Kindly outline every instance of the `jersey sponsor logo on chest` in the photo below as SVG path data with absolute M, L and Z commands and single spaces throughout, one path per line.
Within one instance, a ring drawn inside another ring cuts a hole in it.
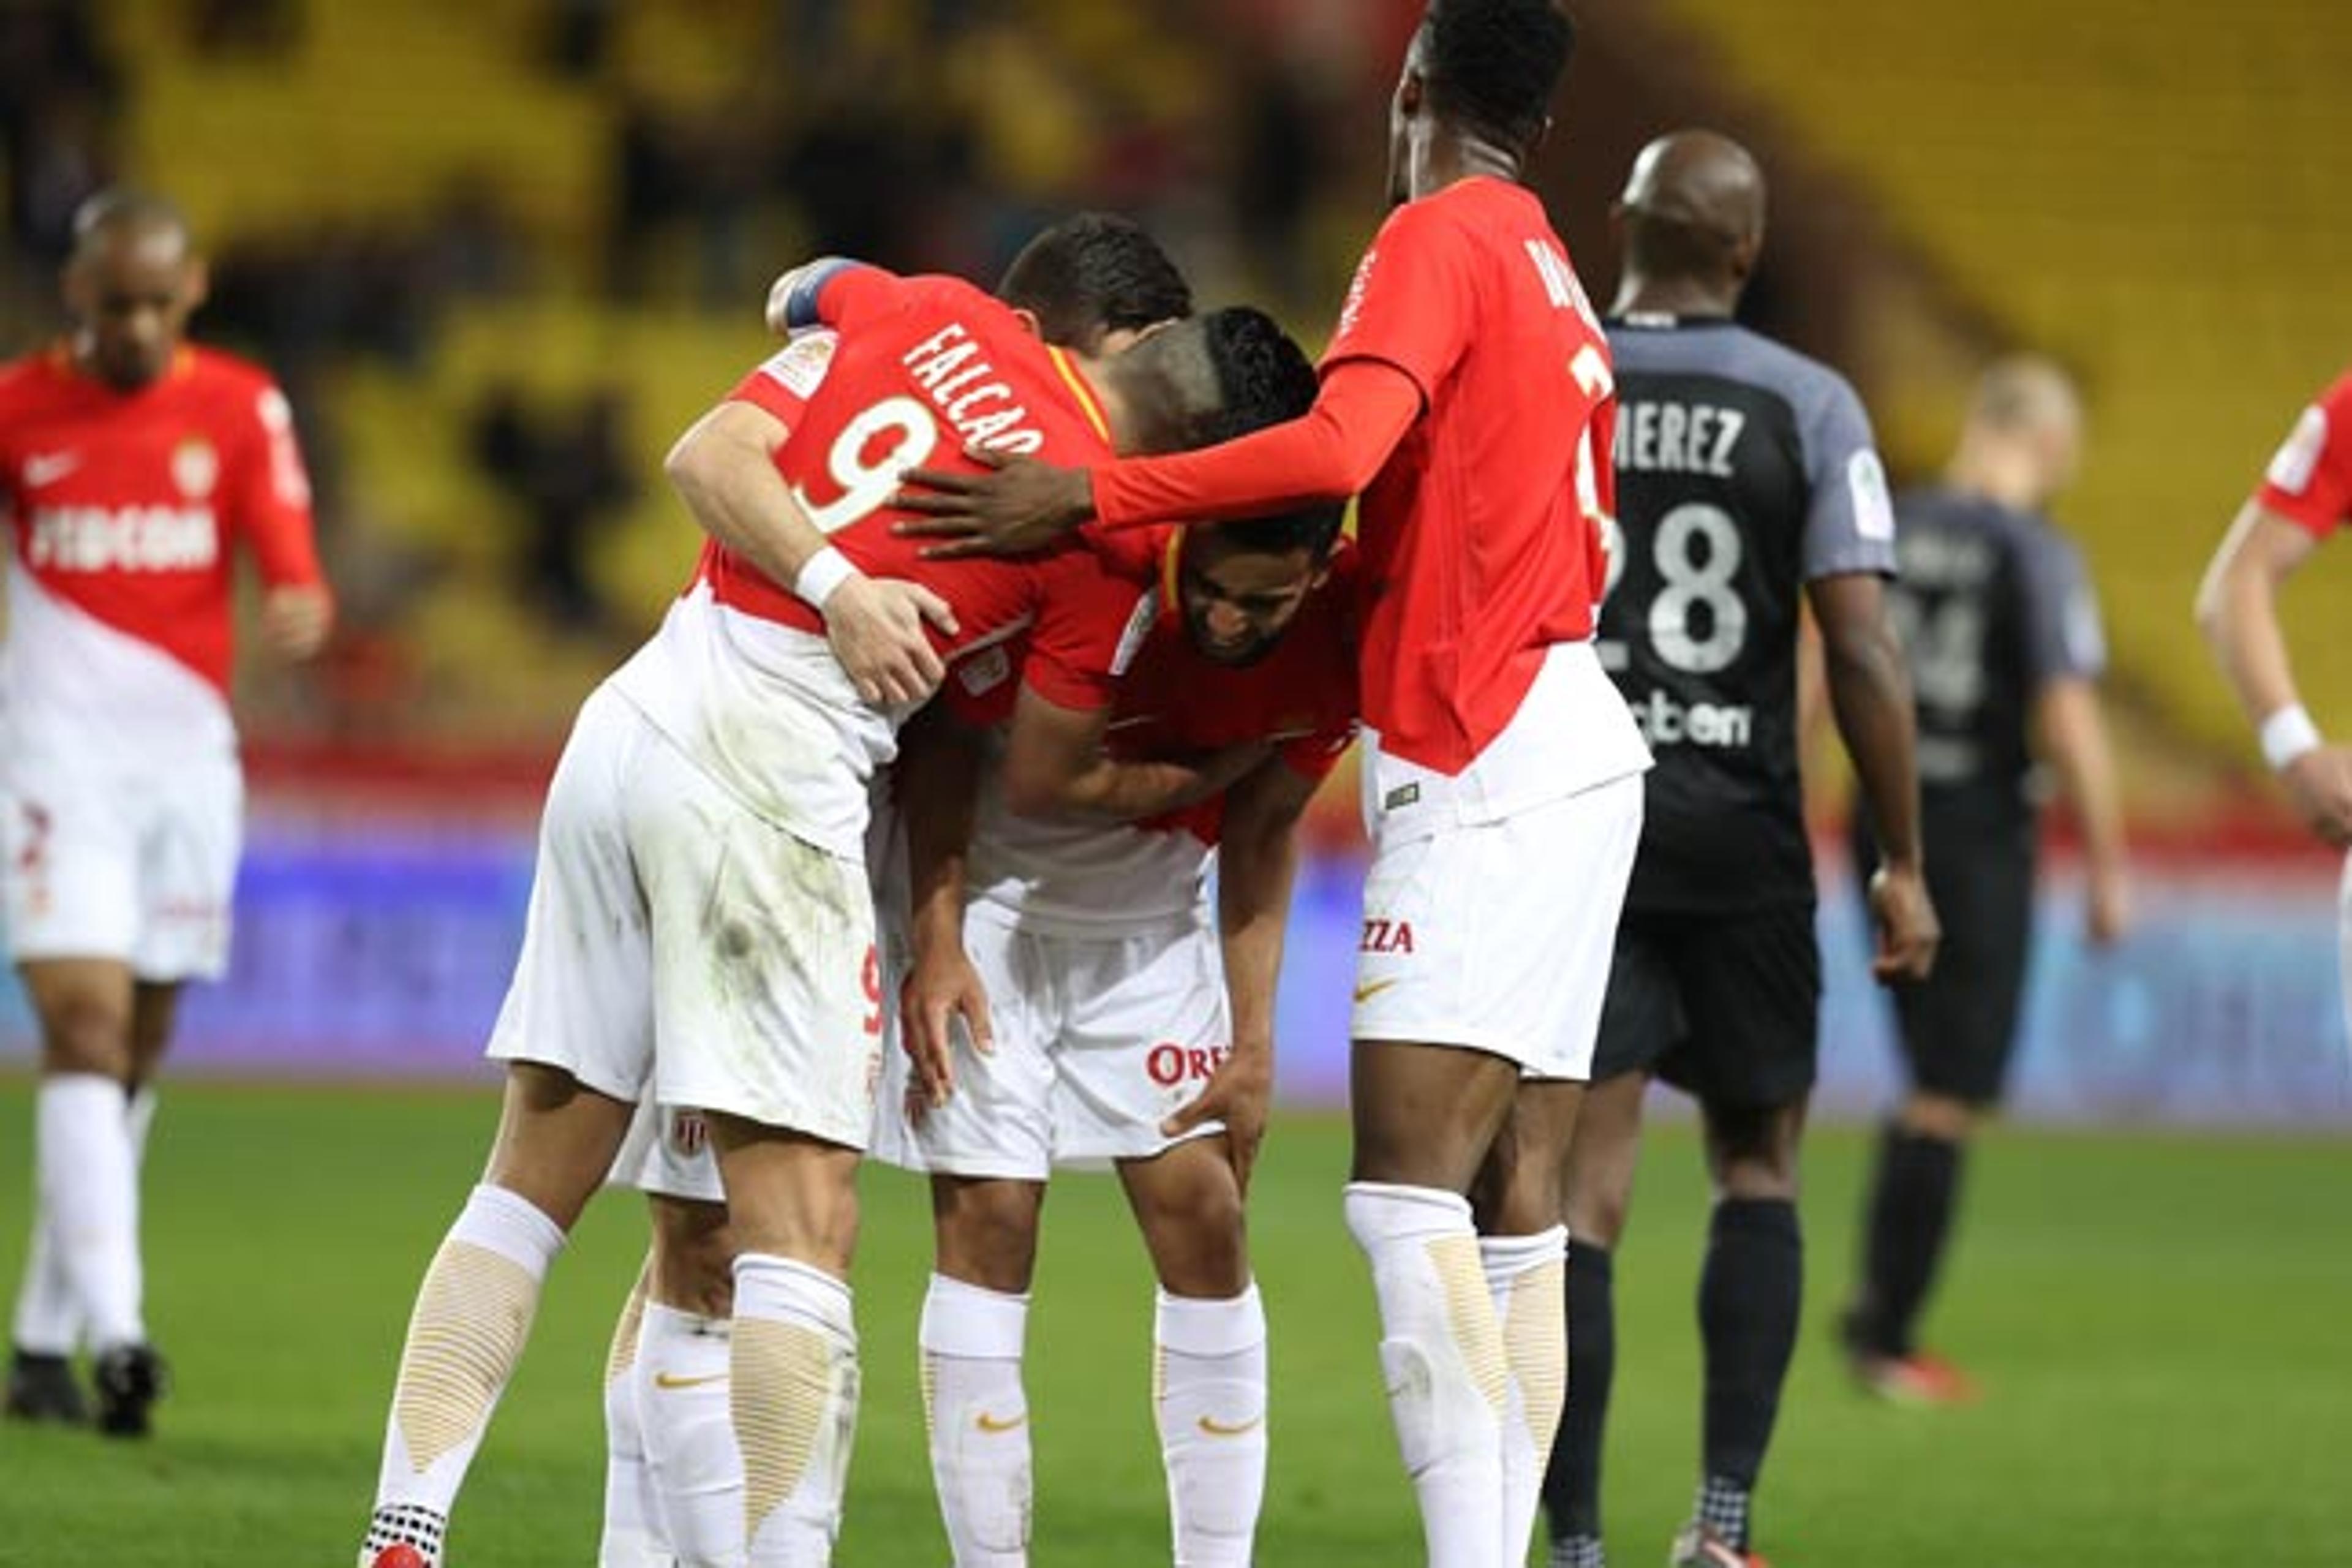
M 1681 745 L 1720 750 L 1746 749 L 1753 743 L 1754 710 L 1752 706 L 1682 702 L 1661 689 L 1654 688 L 1629 704 L 1647 743 L 1657 749 Z
M 71 573 L 189 571 L 208 569 L 217 563 L 221 552 L 216 516 L 210 506 L 62 506 L 34 509 L 26 558 L 31 568 Z
M 1682 473 L 1725 479 L 1734 478 L 1733 456 L 1748 418 L 1740 410 L 1705 404 L 1629 400 L 1623 405 L 1616 428 L 1614 460 L 1620 471 Z

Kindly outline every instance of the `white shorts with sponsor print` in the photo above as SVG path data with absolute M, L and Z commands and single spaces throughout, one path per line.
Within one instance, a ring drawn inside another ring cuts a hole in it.
M 987 1058 L 960 1045 L 951 1100 L 912 1121 L 906 1111 L 912 1068 L 903 1050 L 891 1050 L 874 1152 L 906 1169 L 973 1177 L 1044 1181 L 1054 1167 L 1100 1168 L 1114 1161 L 1153 1157 L 1172 1144 L 1159 1130 L 1164 1118 L 1199 1094 L 1229 1048 L 1231 1036 L 1220 949 L 1213 924 L 1191 921 L 1123 936 L 1084 938 L 1021 930 L 993 919 L 982 905 L 966 917 L 966 945 L 989 994 L 994 1048 Z M 1222 1132 L 1222 1124 L 1211 1123 L 1186 1137 Z
M 652 1195 L 721 1204 L 726 1196 L 717 1160 L 710 1147 L 707 1117 L 700 1111 L 662 1108 L 648 1100 L 642 1100 L 608 1177 L 609 1185 L 631 1187 Z
M 1351 1033 L 1353 1039 L 1461 1046 L 1511 1058 L 1530 1077 L 1582 1080 L 1589 1077 L 1618 924 L 1642 830 L 1644 784 L 1637 773 L 1493 821 L 1458 825 L 1377 845 L 1366 883 Z
M 661 1105 L 722 1111 L 856 1149 L 867 1143 L 880 1068 L 882 1026 L 872 903 L 863 864 L 814 847 L 758 816 L 692 763 L 607 682 L 584 703 L 550 787 L 522 952 L 488 1051 L 491 1058 L 555 1065 L 603 1094 L 634 1101 L 649 1088 Z
M 0 885 L 5 952 L 16 962 L 69 958 L 121 959 L 140 979 L 155 983 L 218 978 L 228 966 L 233 892 L 242 834 L 243 784 L 234 753 L 215 757 L 173 763 L 135 778 L 79 770 L 64 760 L 16 756 L 0 764 Z

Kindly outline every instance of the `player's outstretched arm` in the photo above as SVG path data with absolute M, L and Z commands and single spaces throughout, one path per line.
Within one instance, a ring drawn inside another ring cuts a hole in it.
M 908 488 L 893 502 L 922 520 L 899 525 L 899 532 L 951 541 L 927 550 L 929 555 L 1012 554 L 1037 549 L 1094 517 L 1110 528 L 1223 521 L 1349 500 L 1370 484 L 1423 410 L 1420 386 L 1403 372 L 1377 360 L 1350 360 L 1328 374 L 1309 414 L 1199 452 L 1122 460 L 1096 471 L 1065 468 L 976 448 L 971 454 L 986 470 L 976 474 L 918 468 L 903 476 Z
M 1297 864 L 1296 827 L 1318 784 L 1276 758 L 1265 761 L 1226 792 L 1218 859 L 1219 922 L 1232 1029 L 1232 1050 L 1201 1094 L 1165 1121 L 1162 1132 L 1173 1138 L 1209 1120 L 1223 1122 L 1235 1176 L 1244 1194 L 1266 1130 L 1273 1082 L 1276 998 Z
M 2310 556 L 2319 542 L 2313 531 L 2250 500 L 2216 552 L 2200 588 L 2195 611 L 2199 624 L 2242 709 L 2257 730 L 2264 752 L 2305 824 L 2330 844 L 2352 847 L 2352 748 L 2325 744 L 2299 698 L 2275 605 L 2280 587 Z
M 1818 578 L 1809 584 L 1808 596 L 1820 631 L 1832 712 L 1856 773 L 1882 861 L 1869 895 L 1879 940 L 1873 971 L 1883 983 L 1924 979 L 1930 971 L 1942 933 L 1926 888 L 1916 759 L 1916 712 L 1907 666 L 1886 611 L 1883 584 L 1874 574 L 1853 573 Z
M 1227 747 L 1192 758 L 1123 762 L 1111 759 L 1103 749 L 1109 711 L 1061 707 L 1025 685 L 1020 695 L 1003 767 L 1006 805 L 1019 816 L 1068 815 L 1112 823 L 1142 820 L 1182 809 L 1219 794 L 1271 755 L 1271 745 L 1259 742 Z
M 2083 834 L 2089 884 L 2088 934 L 2095 944 L 2110 945 L 2124 937 L 2131 921 L 2126 843 L 2117 776 L 2095 684 L 2086 678 L 2068 677 L 2048 680 L 2035 698 L 2034 720 L 2040 749 L 2056 768 Z
M 707 533 L 776 583 L 786 585 L 823 616 L 835 654 L 864 700 L 888 703 L 920 701 L 937 687 L 943 666 L 925 630 L 926 621 L 952 637 L 957 624 L 946 602 L 918 584 L 869 578 L 850 565 L 807 517 L 772 460 L 791 432 L 781 419 L 751 403 L 730 399 L 709 412 L 680 437 L 665 460 L 666 476 Z
M 984 752 L 981 736 L 936 706 L 917 716 L 903 731 L 896 782 L 908 847 L 913 963 L 901 994 L 901 1033 L 926 1102 L 943 1104 L 954 1089 L 952 1022 L 961 1017 L 977 1050 L 992 1049 L 986 989 L 966 952 L 963 938 L 967 863 Z

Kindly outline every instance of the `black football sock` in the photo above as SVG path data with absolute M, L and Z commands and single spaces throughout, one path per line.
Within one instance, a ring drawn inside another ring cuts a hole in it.
M 1864 1291 L 1853 1331 L 1862 1348 L 1886 1356 L 1906 1356 L 1914 1351 L 1916 1322 L 1946 1247 L 1955 1207 L 1963 1152 L 1961 1144 L 1916 1133 L 1890 1123 L 1884 1131 L 1866 1226 Z
M 1787 1200 L 1726 1199 L 1716 1205 L 1699 1290 L 1698 1310 L 1706 1359 L 1701 1518 L 1734 1546 L 1747 1546 L 1747 1498 L 1754 1490 L 1775 1422 L 1781 1389 L 1793 1353 L 1801 1304 L 1801 1240 L 1796 1206 Z
M 1612 1257 L 1609 1249 L 1571 1238 L 1569 1248 L 1567 1287 L 1569 1379 L 1567 1401 L 1542 1487 L 1550 1538 L 1555 1543 L 1575 1542 L 1568 1562 L 1591 1563 L 1600 1562 L 1601 1448 L 1615 1356 Z

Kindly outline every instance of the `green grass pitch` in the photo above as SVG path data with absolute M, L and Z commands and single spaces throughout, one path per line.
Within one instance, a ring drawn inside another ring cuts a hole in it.
M 1845 1386 L 1824 1330 L 1847 1273 L 1863 1138 L 1826 1131 L 1811 1161 L 1808 1321 L 1759 1512 L 1762 1547 L 1784 1568 L 2003 1568 L 2135 1561 L 2230 1568 L 2352 1563 L 2342 1505 L 2352 1416 L 2352 1144 L 2339 1142 L 2001 1132 L 1980 1150 L 1957 1275 L 1931 1327 L 1988 1385 L 1981 1406 L 1934 1415 L 1873 1406 Z M 184 1086 L 167 1093 L 147 1177 L 152 1322 L 179 1376 L 152 1443 L 108 1446 L 84 1434 L 0 1429 L 0 1564 L 48 1568 L 347 1565 L 367 1510 L 388 1385 L 416 1276 L 480 1163 L 495 1106 L 478 1094 Z M 1274 1330 L 1275 1456 L 1260 1558 L 1272 1568 L 1417 1563 L 1416 1530 L 1378 1390 L 1368 1286 L 1338 1218 L 1346 1133 L 1331 1118 L 1279 1121 L 1255 1201 L 1255 1247 Z M 1150 1279 L 1112 1184 L 1076 1178 L 1054 1195 L 1030 1346 L 1038 1451 L 1038 1568 L 1164 1563 L 1162 1492 L 1147 1405 Z M 551 1278 L 534 1340 L 455 1520 L 454 1568 L 593 1564 L 602 1477 L 598 1369 L 641 1243 L 634 1203 L 601 1201 Z M 1620 1564 L 1656 1564 L 1689 1500 L 1697 1412 L 1691 1300 L 1705 1201 L 1691 1136 L 1675 1127 L 1654 1137 L 1619 1274 L 1622 1349 L 1609 1473 L 1611 1541 Z M 841 1562 L 852 1568 L 938 1568 L 947 1560 L 927 1489 L 911 1344 L 927 1254 L 924 1205 L 910 1180 L 871 1173 L 859 1294 L 866 1395 Z M 11 1284 L 26 1197 L 28 1097 L 21 1082 L 0 1089 L 0 1119 L 19 1155 L 0 1162 L 0 1225 Z

